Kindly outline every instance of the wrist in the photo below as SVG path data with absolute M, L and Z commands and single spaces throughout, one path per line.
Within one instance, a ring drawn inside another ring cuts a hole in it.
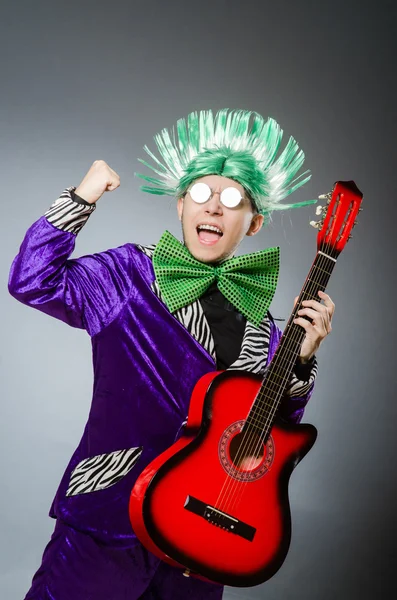
M 74 190 L 74 194 L 78 196 L 82 199 L 89 204 L 95 204 L 97 198 L 93 199 L 84 189 L 84 187 L 80 186 Z
M 298 356 L 297 361 L 300 364 L 308 364 L 313 362 L 314 358 L 314 354 L 312 354 L 308 356 Z

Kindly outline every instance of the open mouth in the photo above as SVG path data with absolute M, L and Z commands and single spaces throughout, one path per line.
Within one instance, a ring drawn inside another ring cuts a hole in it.
M 196 229 L 199 241 L 205 245 L 212 245 L 216 244 L 223 235 L 223 233 L 219 231 L 215 231 L 214 229 L 198 227 Z

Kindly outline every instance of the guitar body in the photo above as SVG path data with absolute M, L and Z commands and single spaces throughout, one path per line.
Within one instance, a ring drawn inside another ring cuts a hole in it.
M 137 536 L 150 551 L 172 565 L 191 570 L 194 576 L 226 585 L 246 587 L 259 584 L 268 579 L 280 568 L 288 551 L 291 533 L 291 524 L 288 494 L 288 481 L 293 468 L 311 448 L 318 433 L 312 425 L 287 425 L 276 420 L 265 442 L 256 434 L 240 433 L 248 413 L 262 384 L 263 377 L 246 371 L 228 370 L 204 375 L 196 384 L 191 399 L 185 435 L 148 465 L 137 480 L 131 494 L 129 509 L 131 522 Z

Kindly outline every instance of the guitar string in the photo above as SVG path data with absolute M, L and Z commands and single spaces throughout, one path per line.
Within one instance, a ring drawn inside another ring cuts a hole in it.
M 251 462 L 244 470 L 249 472 L 256 459 L 255 457 L 259 448 L 264 445 L 261 439 L 255 434 L 247 434 L 244 436 L 240 446 L 241 452 L 238 452 L 238 454 L 247 454 L 252 457 Z M 280 399 L 276 396 L 281 396 L 281 389 L 286 386 L 277 387 L 276 382 L 270 381 L 271 386 L 272 385 L 276 384 L 276 388 L 275 388 L 278 393 L 275 395 L 277 400 L 278 401 L 274 400 L 274 409 L 268 413 L 264 429 L 266 430 L 266 428 L 273 417 L 278 407 Z M 311 280 L 311 282 L 307 288 L 305 289 L 313 291 L 313 287 L 325 287 L 322 285 L 320 285 L 320 281 L 315 281 Z M 231 487 L 233 488 L 233 484 L 229 483 L 228 489 L 224 490 L 224 495 L 228 494 L 227 500 L 233 499 Z M 237 487 L 241 490 L 240 497 L 243 492 L 247 481 L 242 484 L 238 481 L 234 481 L 234 487 Z M 295 340 L 293 342 L 300 341 L 293 338 L 305 336 L 297 328 L 296 332 L 296 336 L 293 331 L 291 340 Z M 299 303 L 294 308 L 295 314 L 299 309 Z M 293 322 L 290 317 L 289 321 L 292 327 Z M 254 449 L 251 447 L 256 443 L 256 448 Z M 236 495 L 235 493 L 233 505 L 236 500 Z M 322 256 L 319 262 L 323 263 Z M 263 395 L 263 393 L 259 392 L 258 396 Z M 246 440 L 248 437 L 248 444 L 246 444 Z M 257 410 L 252 411 L 257 414 Z M 287 380 L 286 376 L 283 380 Z M 289 372 L 288 377 L 289 379 L 290 374 Z M 248 454 L 247 451 L 247 445 L 248 447 Z M 270 387 L 270 391 L 273 391 Z M 265 452 L 266 450 L 266 444 L 265 446 Z M 305 283 L 309 280 L 307 279 Z M 246 476 L 249 477 L 249 475 Z
M 257 446 L 253 453 L 251 448 L 249 449 L 248 456 L 252 455 L 251 463 L 248 465 L 247 470 L 250 471 L 253 465 L 255 460 L 255 456 L 261 446 L 265 446 L 265 453 L 267 448 L 259 438 Z M 278 407 L 280 403 L 280 399 L 279 397 L 276 403 L 275 401 L 273 411 L 269 415 L 266 425 L 265 430 L 270 422 L 270 426 L 266 432 L 265 439 L 273 424 L 273 419 L 277 411 Z M 232 506 L 230 510 L 236 510 L 237 507 L 241 499 L 247 480 L 244 485 L 240 486 L 241 493 L 234 496 Z M 324 283 L 317 282 L 313 281 L 313 285 L 317 283 L 319 287 L 323 287 L 325 289 Z M 335 265 L 336 259 L 335 262 L 330 264 L 331 269 L 331 273 L 326 273 L 330 276 Z M 327 249 L 329 254 L 331 255 L 331 259 L 333 258 L 332 253 L 333 255 L 332 249 Z M 339 254 L 335 251 L 334 255 L 336 258 Z M 253 439 L 258 439 L 258 436 L 253 437 Z
M 244 452 L 251 456 L 251 461 L 246 469 L 249 473 L 256 459 L 256 456 L 260 448 L 264 446 L 265 454 L 267 449 L 266 446 L 257 435 L 253 434 L 252 437 L 251 448 L 248 449 L 248 454 L 245 447 L 244 440 L 240 446 L 244 447 Z M 234 498 L 230 493 L 227 501 L 230 497 L 233 501 L 232 506 L 229 502 L 228 510 L 229 512 L 236 509 L 236 505 L 238 505 L 246 485 L 250 481 L 245 481 L 241 486 L 236 482 L 234 487 L 238 487 L 237 494 L 234 494 Z M 273 410 L 268 415 L 264 429 L 268 428 L 265 437 L 270 430 L 273 424 L 272 422 L 281 400 L 281 391 L 284 387 L 282 386 L 278 388 L 278 394 L 280 397 L 273 404 Z M 313 281 L 315 288 L 320 287 L 325 288 L 323 283 Z M 252 445 L 255 444 L 255 440 L 257 440 L 257 444 L 255 449 L 252 449 Z M 300 310 L 299 307 L 295 307 L 294 311 Z M 309 285 L 309 289 L 313 289 L 313 285 Z M 286 380 L 289 378 L 290 374 L 284 379 Z M 261 468 L 259 464 L 257 468 Z M 291 325 L 292 327 L 293 322 L 292 320 Z M 277 383 L 276 385 L 276 391 L 277 389 Z
M 252 467 L 255 459 L 255 455 L 260 447 L 264 445 L 260 438 L 258 442 L 258 436 L 254 434 L 253 435 L 247 434 L 243 438 L 240 447 L 242 451 L 237 454 L 247 453 L 246 449 L 247 445 L 245 442 L 246 438 L 248 437 L 249 444 L 251 447 L 248 452 L 248 456 L 252 455 L 251 462 L 245 470 L 249 472 Z M 280 389 L 283 389 L 283 387 L 279 388 L 275 387 L 278 392 L 276 395 L 277 401 L 274 401 L 274 407 L 273 411 L 268 414 L 266 423 L 264 429 L 268 426 L 269 422 L 272 421 L 274 415 L 278 408 L 279 403 L 281 398 L 277 398 L 278 395 L 281 397 Z M 233 478 L 234 487 L 238 487 L 241 490 L 240 497 L 243 492 L 248 481 L 245 481 L 242 485 L 237 479 L 237 481 Z M 321 281 L 316 282 L 312 280 L 312 282 L 307 289 L 308 291 L 311 290 L 313 296 L 313 288 L 318 286 L 325 287 L 319 283 Z M 225 489 L 224 494 L 228 493 L 227 501 L 228 500 L 233 497 L 230 490 Z M 254 452 L 252 450 L 252 445 L 255 445 L 255 440 L 257 440 L 257 446 Z M 298 330 L 296 330 L 297 335 L 298 339 L 303 334 Z M 323 264 L 325 262 L 321 256 L 319 263 Z M 295 312 L 300 309 L 298 303 L 298 306 L 294 307 Z M 293 331 L 292 338 L 296 338 Z M 229 487 L 231 484 L 233 489 L 233 484 L 229 482 Z M 276 383 L 271 381 L 270 383 L 272 384 Z M 292 327 L 293 322 L 292 320 L 291 325 Z M 295 339 L 294 341 L 300 341 Z M 273 392 L 274 390 L 269 389 Z M 308 279 L 304 282 L 306 283 Z M 235 501 L 232 503 L 235 504 Z M 288 376 L 290 376 L 290 372 Z M 257 394 L 260 395 L 261 393 Z M 265 450 L 266 452 L 266 445 Z M 291 317 L 290 320 L 291 322 Z M 236 498 L 236 493 L 235 496 Z M 238 495 L 237 498 L 238 500 Z
M 236 456 L 234 460 L 238 463 L 238 458 L 240 458 L 241 454 L 246 453 L 247 446 L 250 446 L 249 450 L 251 450 L 253 445 L 255 445 L 255 439 L 257 442 L 257 447 L 255 451 L 262 446 L 263 446 L 263 442 L 259 439 L 258 443 L 258 435 L 253 435 L 249 432 L 244 434 L 243 433 L 243 438 Z M 219 504 L 221 497 L 228 494 L 228 500 L 231 495 L 231 491 L 233 491 L 233 487 L 244 487 L 247 482 L 239 486 L 239 482 L 232 476 L 228 475 L 220 492 L 217 499 L 216 503 L 214 504 L 214 508 L 220 508 Z M 282 389 L 286 386 L 281 386 L 281 388 L 276 386 L 275 389 L 271 389 L 275 384 L 275 382 L 269 381 L 271 386 L 269 390 L 271 392 L 278 392 L 273 400 L 274 409 L 268 413 L 264 428 L 265 430 L 269 423 L 272 419 L 278 407 L 279 401 L 281 399 L 276 396 L 280 395 L 280 389 Z M 299 343 L 299 338 L 303 334 L 298 330 L 296 330 L 296 334 L 292 332 L 291 343 L 287 347 L 287 351 L 294 344 Z M 313 297 L 313 291 L 315 287 L 322 287 L 320 281 L 316 281 L 310 280 L 309 286 L 306 288 L 309 295 L 310 291 Z M 321 256 L 318 262 L 319 267 L 326 266 L 328 259 L 329 258 Z M 295 313 L 302 308 L 300 303 L 296 303 L 298 304 L 294 308 Z M 257 416 L 258 412 L 255 408 L 252 413 Z M 324 269 L 324 273 L 330 276 L 330 274 Z M 251 462 L 251 466 L 255 460 L 255 456 Z M 281 361 L 280 366 L 281 368 L 283 365 L 283 361 Z M 258 396 L 263 395 L 263 393 L 259 392 Z M 312 267 L 317 266 L 314 262 Z M 321 245 L 319 249 L 324 250 Z M 312 274 L 312 269 L 309 273 L 309 275 Z M 248 438 L 248 445 L 245 443 Z M 280 367 L 279 372 L 283 371 Z M 236 468 L 235 470 L 236 474 L 238 472 Z M 306 278 L 305 285 L 308 280 Z M 250 467 L 248 467 L 247 471 L 249 471 Z M 230 490 L 230 486 L 232 486 L 232 490 Z M 293 321 L 290 324 L 292 327 Z M 282 381 L 285 379 L 281 377 Z M 265 446 L 265 452 L 266 450 L 266 444 Z M 302 289 L 301 296 L 303 292 Z M 288 365 L 288 360 L 286 361 Z M 280 345 L 281 338 L 279 343 Z M 290 372 L 288 376 L 289 378 Z M 226 484 L 227 486 L 225 490 Z
M 236 466 L 234 470 L 236 474 L 241 470 L 246 472 L 250 470 L 251 465 L 245 466 L 246 468 L 238 469 L 239 460 L 240 456 L 247 455 L 246 451 L 247 447 L 251 446 L 256 442 L 260 445 L 258 446 L 264 445 L 258 440 L 258 436 L 255 432 L 251 433 L 249 430 L 243 437 L 240 443 L 237 454 L 234 456 L 233 461 Z M 228 498 L 232 498 L 231 494 L 232 480 L 230 477 L 225 483 L 221 491 L 215 504 L 215 506 L 221 506 L 220 502 L 222 495 L 222 491 L 224 496 L 228 494 Z M 248 456 L 252 456 L 253 461 L 256 454 L 248 451 Z M 257 394 L 255 399 L 257 402 L 260 401 L 260 394 Z M 228 475 L 233 477 L 233 473 L 229 471 Z M 268 412 L 267 419 L 270 419 L 270 412 Z M 270 387 L 268 382 L 268 392 Z M 255 408 L 251 414 L 255 413 Z M 235 481 L 233 485 L 238 485 Z M 222 509 L 225 509 L 224 505 L 222 505 Z M 228 483 L 227 487 L 225 488 L 226 483 Z M 299 305 L 295 309 L 299 309 Z M 247 442 L 247 437 L 248 439 L 248 445 Z M 261 423 L 262 427 L 264 425 Z M 272 383 L 272 380 L 269 381 Z M 252 424 L 252 417 L 251 422 Z
M 235 458 L 234 457 L 234 462 L 238 464 L 238 458 L 243 454 L 247 454 L 247 446 L 249 446 L 251 446 L 248 451 L 252 450 L 252 444 L 255 445 L 255 440 L 257 440 L 257 448 L 263 446 L 263 442 L 259 439 L 257 435 L 253 435 L 249 432 L 243 435 L 243 439 L 240 444 L 239 449 Z M 214 506 L 216 507 L 218 502 L 219 502 L 222 495 L 224 496 L 228 493 L 227 499 L 230 499 L 233 488 L 238 486 L 241 488 L 245 486 L 247 482 L 240 486 L 240 482 L 229 476 L 225 481 L 224 485 L 222 489 Z M 276 411 L 280 400 L 277 396 L 280 395 L 280 389 L 283 389 L 284 385 L 280 388 L 275 388 L 278 393 L 276 393 L 276 397 L 274 398 L 274 404 L 277 408 L 273 412 L 274 415 Z M 302 336 L 302 334 L 299 330 L 296 330 L 297 336 L 292 333 L 291 342 L 295 343 L 299 341 L 294 338 Z M 264 429 L 266 429 L 269 422 L 272 418 L 272 412 L 271 412 L 267 414 L 267 418 Z M 307 289 L 308 291 L 315 286 L 313 284 L 316 283 L 316 287 L 321 282 L 312 282 Z M 251 466 L 256 458 L 253 458 L 250 465 L 244 470 L 249 472 Z M 300 310 L 299 305 L 294 307 L 295 313 Z M 321 257 L 319 263 L 327 262 Z M 226 481 L 229 485 L 225 489 Z M 256 412 L 254 408 L 253 412 L 256 416 Z M 248 445 L 245 442 L 248 437 Z M 271 381 L 270 384 L 274 385 L 274 382 Z M 275 391 L 270 388 L 270 392 Z M 259 392 L 258 397 L 262 394 Z M 289 320 L 291 321 L 292 314 Z M 293 344 L 289 344 L 290 347 Z M 234 470 L 237 472 L 237 469 Z M 232 490 L 229 488 L 232 487 Z M 292 320 L 291 326 L 293 322 Z M 265 448 L 266 451 L 266 445 Z M 287 363 L 288 365 L 288 360 Z M 282 362 L 280 365 L 281 366 Z M 289 377 L 290 373 L 288 376 Z

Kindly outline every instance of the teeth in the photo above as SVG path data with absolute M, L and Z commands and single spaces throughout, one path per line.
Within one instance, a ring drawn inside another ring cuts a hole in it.
M 210 225 L 199 225 L 197 229 L 199 230 L 203 229 L 207 229 L 212 230 L 216 232 L 221 234 L 222 236 L 222 231 L 218 228 L 214 226 Z

